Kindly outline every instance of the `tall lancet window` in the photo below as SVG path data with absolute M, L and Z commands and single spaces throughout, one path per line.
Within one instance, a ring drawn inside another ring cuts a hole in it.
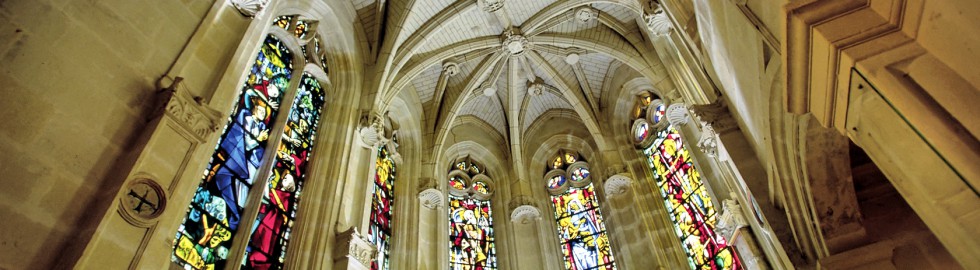
M 370 217 L 370 223 L 368 231 L 368 240 L 376 246 L 378 251 L 375 260 L 372 261 L 371 270 L 388 270 L 390 262 L 390 240 L 392 233 L 392 228 L 391 223 L 394 200 L 393 195 L 394 193 L 393 188 L 396 175 L 396 168 L 394 160 L 392 158 L 386 145 L 383 145 L 378 148 L 378 154 L 376 160 L 376 173 L 373 187 Z
M 674 224 L 674 230 L 686 252 L 689 264 L 692 269 L 742 269 L 732 247 L 728 246 L 725 239 L 714 231 L 717 213 L 699 172 L 693 163 L 692 158 L 676 128 L 668 124 L 664 117 L 664 102 L 649 93 L 644 93 L 637 104 L 633 129 L 635 143 L 640 146 L 653 173 L 656 186 Z
M 555 213 L 561 250 L 565 258 L 565 269 L 575 270 L 596 269 L 616 269 L 613 256 L 594 187 L 591 181 L 588 165 L 577 153 L 565 151 L 560 152 L 548 162 L 545 177 Z
M 457 270 L 490 270 L 497 269 L 497 263 L 490 198 L 494 190 L 494 186 L 492 181 L 481 167 L 468 158 L 465 158 L 456 162 L 449 171 L 449 188 L 450 258 L 450 269 Z
M 248 70 L 248 74 L 220 138 L 175 238 L 172 260 L 186 269 L 219 269 L 225 267 L 230 253 L 245 254 L 242 263 L 245 268 L 280 269 L 284 261 L 286 246 L 290 238 L 290 227 L 294 222 L 301 192 L 305 180 L 325 97 L 322 80 L 327 79 L 322 60 L 305 53 L 307 47 L 323 48 L 308 41 L 320 38 L 315 32 L 316 21 L 303 20 L 296 16 L 282 16 L 288 19 L 282 27 L 287 30 L 295 29 L 299 24 L 304 24 L 304 34 L 272 28 Z M 242 249 L 232 250 L 231 240 L 245 225 L 251 239 Z M 259 176 L 265 178 L 262 200 L 253 201 L 247 199 Z M 305 67 L 296 88 L 290 88 L 295 66 Z M 258 217 L 242 216 L 247 209 L 257 209 Z M 304 52 L 304 56 L 299 62 L 293 57 L 297 49 Z M 283 125 L 283 134 L 271 134 L 272 130 Z M 276 155 L 270 162 L 263 162 L 267 153 Z M 280 111 L 287 113 L 286 117 L 277 117 Z M 288 44 L 298 44 L 298 48 L 290 48 Z M 311 67 L 305 63 L 318 63 Z

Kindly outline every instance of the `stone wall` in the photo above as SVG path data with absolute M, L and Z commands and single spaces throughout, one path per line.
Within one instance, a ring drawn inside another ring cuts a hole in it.
M 144 126 L 147 113 L 153 106 L 153 93 L 160 88 L 154 84 L 171 66 L 211 6 L 213 1 L 112 1 L 17 0 L 0 2 L 0 52 L 4 64 L 0 65 L 0 81 L 4 86 L 0 94 L 0 111 L 5 117 L 0 123 L 0 148 L 5 154 L 0 160 L 0 217 L 0 269 L 42 269 L 51 267 L 61 256 L 78 257 L 88 236 L 84 230 L 101 217 L 107 200 L 113 198 L 121 179 L 112 178 L 117 163 Z M 202 59 L 206 62 L 220 62 L 220 59 Z M 231 34 L 222 38 L 240 40 Z M 216 58 L 221 58 L 223 54 L 212 54 Z

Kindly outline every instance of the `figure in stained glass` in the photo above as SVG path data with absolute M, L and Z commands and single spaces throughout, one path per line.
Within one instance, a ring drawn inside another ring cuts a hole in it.
M 288 85 L 292 70 L 292 54 L 279 39 L 269 35 L 256 57 L 248 77 L 215 149 L 201 183 L 194 196 L 185 219 L 175 235 L 173 261 L 190 268 L 201 269 L 223 268 L 231 245 L 230 240 L 238 228 L 246 199 L 264 155 L 271 127 L 271 119 L 275 119 L 281 94 Z
M 252 229 L 253 233 L 246 251 L 245 267 L 255 269 L 281 268 L 285 258 L 285 249 L 289 239 L 289 234 L 295 215 L 306 172 L 306 162 L 310 157 L 321 112 L 324 102 L 324 93 L 318 81 L 308 73 L 304 73 L 287 120 L 269 180 L 266 193 L 262 201 L 256 221 Z
M 725 239 L 714 232 L 716 214 L 705 186 L 704 186 L 699 172 L 691 161 L 688 152 L 683 146 L 683 142 L 678 131 L 669 125 L 665 130 L 658 132 L 657 137 L 653 145 L 643 151 L 648 158 L 648 164 L 655 174 L 656 185 L 660 191 L 666 207 L 675 226 L 675 232 L 678 236 L 687 255 L 690 266 L 695 269 L 742 269 L 732 247 L 728 246 Z

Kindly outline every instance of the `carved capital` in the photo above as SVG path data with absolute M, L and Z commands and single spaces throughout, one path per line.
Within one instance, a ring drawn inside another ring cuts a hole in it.
M 362 147 L 367 148 L 372 148 L 377 146 L 383 134 L 383 123 L 379 117 L 374 117 L 366 113 L 362 113 L 358 129 L 358 135 L 360 138 L 359 142 Z
M 678 126 L 686 124 L 689 120 L 689 115 L 687 107 L 682 103 L 676 103 L 669 106 L 666 111 L 668 122 L 672 125 Z
M 738 229 L 748 226 L 748 224 L 740 207 L 734 199 L 728 199 L 723 202 L 723 210 L 721 215 L 718 219 L 718 222 L 716 226 L 716 231 L 729 242 L 731 242 L 733 237 Z
M 527 224 L 533 221 L 540 220 L 541 218 L 541 214 L 537 207 L 530 205 L 520 205 L 513 210 L 511 216 L 511 221 L 517 223 L 523 224 Z
M 352 228 L 344 232 L 338 234 L 337 237 L 334 258 L 336 260 L 347 258 L 361 264 L 365 269 L 369 269 L 372 261 L 375 257 L 377 250 L 375 246 L 362 235 L 358 232 L 356 228 Z
M 673 25 L 667 15 L 662 8 L 658 5 L 654 10 L 649 13 L 643 15 L 644 20 L 646 24 L 647 29 L 655 36 L 665 36 L 670 34 L 673 29 Z
M 604 188 L 606 196 L 610 198 L 617 197 L 624 194 L 628 192 L 632 184 L 632 180 L 625 176 L 617 174 L 618 175 L 614 175 L 605 181 Z
M 244 16 L 251 18 L 261 14 L 264 9 L 268 6 L 270 0 L 230 0 L 231 4 Z
M 421 205 L 429 209 L 439 209 L 443 204 L 443 193 L 439 190 L 434 188 L 430 188 L 423 191 L 418 194 L 418 197 L 420 201 Z
M 177 77 L 171 86 L 158 93 L 158 101 L 160 105 L 154 117 L 158 115 L 162 115 L 171 119 L 181 127 L 193 135 L 199 142 L 203 142 L 204 138 L 213 132 L 217 131 L 218 127 L 217 123 L 219 118 L 220 113 L 202 104 L 188 93 L 181 85 L 183 78 Z

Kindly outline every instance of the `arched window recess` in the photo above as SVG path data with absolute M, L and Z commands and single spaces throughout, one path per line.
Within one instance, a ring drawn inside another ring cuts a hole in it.
M 544 174 L 545 186 L 549 191 L 555 215 L 559 243 L 564 259 L 565 269 L 573 270 L 594 269 L 616 269 L 610 243 L 589 169 L 588 163 L 576 152 L 564 150 L 560 150 L 549 160 L 546 166 L 548 172 Z
M 453 163 L 448 173 L 449 207 L 448 211 L 450 231 L 449 256 L 449 269 L 497 269 L 498 265 L 491 206 L 491 198 L 496 188 L 494 182 L 485 172 L 485 168 L 468 157 L 460 159 Z
M 674 124 L 687 118 L 686 109 L 675 105 L 668 107 L 650 94 L 638 96 L 634 110 L 631 132 L 634 145 L 640 150 L 653 177 L 653 185 L 663 202 L 669 217 L 674 226 L 674 231 L 684 251 L 691 269 L 743 269 L 734 248 L 715 229 L 718 222 L 718 214 L 703 178 L 686 146 L 686 142 Z
M 210 161 L 187 209 L 187 213 L 175 234 L 172 261 L 187 269 L 221 269 L 230 263 L 239 264 L 244 268 L 282 269 L 287 249 L 305 181 L 308 177 L 310 160 L 313 155 L 317 132 L 327 99 L 328 81 L 324 63 L 310 57 L 305 51 L 311 45 L 307 37 L 314 39 L 320 37 L 315 31 L 315 21 L 302 19 L 292 14 L 288 28 L 279 28 L 281 21 L 273 23 L 246 71 L 245 78 Z M 322 45 L 315 45 L 314 50 L 323 55 Z

